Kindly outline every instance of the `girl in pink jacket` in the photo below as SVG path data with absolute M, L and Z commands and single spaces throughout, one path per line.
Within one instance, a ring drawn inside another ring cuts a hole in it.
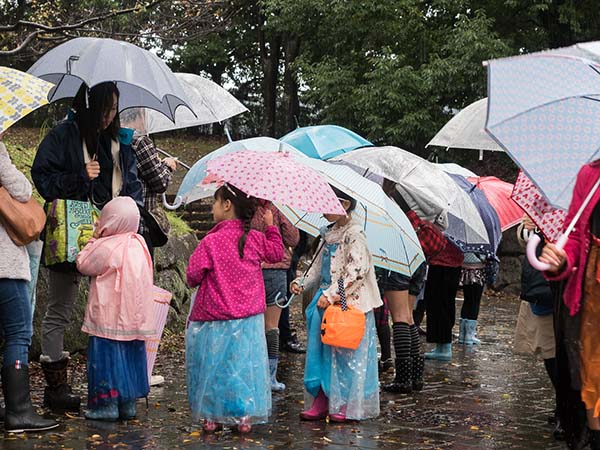
M 145 339 L 153 337 L 155 333 L 151 312 L 152 308 L 153 269 L 150 256 L 144 240 L 137 232 L 140 218 L 138 207 L 130 197 L 117 197 L 109 202 L 102 210 L 93 237 L 77 257 L 77 267 L 80 272 L 91 277 L 89 296 L 82 331 L 89 334 L 87 375 L 88 381 L 88 411 L 84 416 L 89 419 L 104 420 L 131 419 L 136 416 L 136 399 L 147 396 L 149 389 L 146 365 Z
M 186 335 L 186 362 L 188 394 L 193 421 L 203 420 L 205 431 L 213 431 L 223 424 L 237 425 L 240 432 L 249 432 L 252 424 L 267 422 L 271 409 L 271 388 L 264 330 L 265 292 L 261 267 L 262 262 L 275 263 L 282 260 L 284 253 L 283 243 L 278 228 L 273 225 L 273 214 L 269 211 L 264 214 L 265 233 L 250 229 L 250 222 L 255 210 L 256 200 L 231 185 L 226 184 L 217 190 L 213 207 L 213 215 L 216 225 L 200 243 L 190 258 L 187 270 L 187 282 L 192 287 L 198 287 L 190 317 L 190 323 Z

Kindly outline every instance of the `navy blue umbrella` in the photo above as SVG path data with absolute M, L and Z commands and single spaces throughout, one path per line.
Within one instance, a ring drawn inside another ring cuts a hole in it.
M 483 192 L 461 175 L 447 174 L 454 180 L 461 189 L 466 192 L 478 211 L 487 231 L 490 244 L 490 256 L 495 256 L 498 247 L 502 237 L 502 232 L 499 218 L 495 210 Z

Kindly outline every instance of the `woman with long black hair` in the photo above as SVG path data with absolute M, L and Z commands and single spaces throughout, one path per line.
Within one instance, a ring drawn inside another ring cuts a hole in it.
M 69 116 L 50 131 L 39 146 L 31 171 L 33 181 L 39 193 L 48 203 L 58 198 L 85 201 L 90 200 L 99 208 L 116 196 L 131 196 L 138 204 L 143 205 L 141 186 L 137 176 L 135 157 L 127 138 L 121 133 L 118 114 L 119 92 L 114 82 L 105 82 L 89 88 L 83 84 L 76 95 Z M 54 410 L 79 410 L 80 398 L 73 394 L 67 380 L 68 353 L 63 351 L 64 332 L 70 321 L 80 280 L 80 274 L 72 266 L 52 267 L 49 273 L 47 306 L 42 325 L 42 353 L 40 359 L 47 383 L 44 398 L 44 405 Z

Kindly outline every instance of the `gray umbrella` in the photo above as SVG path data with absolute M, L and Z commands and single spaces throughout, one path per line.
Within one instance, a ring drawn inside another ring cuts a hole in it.
M 39 59 L 27 72 L 57 85 L 49 93 L 48 98 L 50 102 L 74 97 L 83 81 L 89 88 L 106 81 L 115 81 L 120 92 L 119 110 L 135 107 L 146 107 L 158 111 L 173 120 L 177 106 L 184 105 L 189 108 L 189 100 L 182 86 L 173 73 L 163 61 L 154 54 L 130 43 L 110 39 L 85 37 L 71 40 L 52 49 Z

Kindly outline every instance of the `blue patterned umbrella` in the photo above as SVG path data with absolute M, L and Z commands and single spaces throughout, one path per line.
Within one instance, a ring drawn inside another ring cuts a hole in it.
M 316 159 L 326 160 L 361 147 L 372 146 L 373 144 L 354 132 L 340 126 L 332 125 L 322 125 L 318 126 L 301 127 L 283 136 L 280 140 L 296 148 L 306 155 Z
M 496 140 L 542 192 L 551 204 L 557 208 L 568 209 L 577 173 L 583 165 L 600 157 L 600 52 L 600 42 L 589 42 L 569 47 L 526 55 L 488 61 L 488 112 L 486 131 Z

